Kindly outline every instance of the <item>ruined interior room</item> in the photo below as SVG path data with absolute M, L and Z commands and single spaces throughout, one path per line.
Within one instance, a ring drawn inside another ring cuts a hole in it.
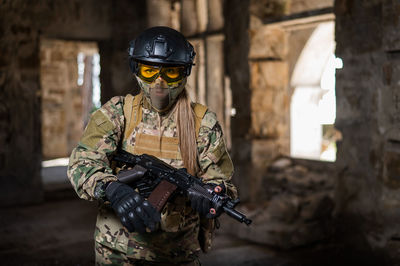
M 237 208 L 254 221 L 249 227 L 222 215 L 211 251 L 199 257 L 204 265 L 400 265 L 400 31 L 400 2 L 384 0 L 185 0 L 70 0 L 0 0 L 0 235 L 0 260 L 2 265 L 94 265 L 93 233 L 97 209 L 96 203 L 78 199 L 66 175 L 68 158 L 81 137 L 91 113 L 114 96 L 139 93 L 138 86 L 128 67 L 127 44 L 146 28 L 159 25 L 171 27 L 183 33 L 193 45 L 197 54 L 188 85 L 191 99 L 206 105 L 216 113 L 224 132 L 226 144 L 235 167 L 233 182 L 238 188 L 241 201 Z

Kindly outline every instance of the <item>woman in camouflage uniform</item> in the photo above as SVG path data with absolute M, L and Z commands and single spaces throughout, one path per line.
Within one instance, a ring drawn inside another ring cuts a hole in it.
M 185 87 L 193 62 L 195 54 L 192 46 L 181 33 L 166 27 L 153 27 L 145 31 L 130 43 L 129 52 L 130 66 L 141 88 L 141 93 L 135 96 L 114 97 L 93 114 L 78 145 L 71 154 L 68 172 L 68 176 L 79 197 L 88 200 L 97 200 L 99 204 L 99 211 L 96 224 L 95 235 L 96 265 L 173 265 L 199 265 L 198 256 L 200 249 L 199 239 L 211 239 L 200 235 L 204 229 L 200 221 L 206 217 L 211 221 L 217 216 L 209 214 L 210 202 L 195 195 L 186 196 L 178 195 L 171 198 L 159 214 L 147 200 L 131 187 L 116 180 L 116 170 L 111 167 L 111 158 L 119 148 L 134 154 L 150 154 L 177 168 L 186 168 L 188 172 L 199 177 L 211 187 L 218 185 L 226 189 L 229 196 L 236 198 L 236 189 L 230 182 L 233 171 L 233 166 L 225 145 L 222 131 L 215 114 L 202 105 L 190 103 Z

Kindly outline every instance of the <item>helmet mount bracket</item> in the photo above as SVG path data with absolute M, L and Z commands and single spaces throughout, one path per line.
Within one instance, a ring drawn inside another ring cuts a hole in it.
M 145 48 L 145 49 L 147 53 L 146 57 L 153 57 L 165 59 L 169 57 L 173 52 L 173 48 L 168 46 L 168 41 L 165 36 L 161 35 L 157 35 L 153 40 L 151 45 L 148 43 Z

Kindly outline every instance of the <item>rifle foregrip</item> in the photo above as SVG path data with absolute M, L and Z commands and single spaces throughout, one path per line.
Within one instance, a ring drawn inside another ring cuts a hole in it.
M 235 210 L 225 206 L 223 206 L 223 208 L 224 212 L 233 218 L 242 223 L 244 223 L 249 226 L 251 224 L 252 220 L 248 219 L 247 218 L 245 215 Z

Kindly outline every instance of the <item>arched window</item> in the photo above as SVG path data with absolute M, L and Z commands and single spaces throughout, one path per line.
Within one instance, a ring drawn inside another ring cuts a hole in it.
M 301 158 L 334 161 L 336 160 L 336 131 L 333 127 L 336 115 L 335 86 L 335 69 L 342 67 L 341 60 L 334 55 L 335 44 L 334 39 L 334 21 L 330 22 L 325 22 L 318 25 L 307 42 L 297 62 L 292 75 L 291 84 L 293 91 L 290 109 L 291 125 L 290 150 L 291 156 Z

